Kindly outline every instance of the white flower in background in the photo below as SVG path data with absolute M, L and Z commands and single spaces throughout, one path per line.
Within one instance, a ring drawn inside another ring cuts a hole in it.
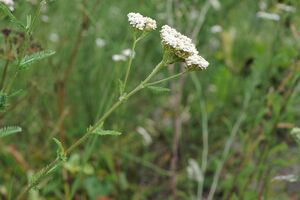
M 278 14 L 265 12 L 261 11 L 257 12 L 256 16 L 259 18 L 265 19 L 269 20 L 278 21 L 280 20 L 280 16 Z
M 280 3 L 278 3 L 277 6 L 279 9 L 287 12 L 295 12 L 296 10 L 296 8 L 292 6 L 286 4 Z
M 54 42 L 58 42 L 59 40 L 59 35 L 58 34 L 53 32 L 54 33 L 51 33 L 49 37 L 50 41 Z
M 210 0 L 210 2 L 212 6 L 215 10 L 220 10 L 221 6 L 220 2 L 218 1 L 220 0 Z
M 117 54 L 116 54 L 112 56 L 112 60 L 116 62 L 122 61 L 126 61 L 127 59 L 127 57 L 123 55 Z
M 220 25 L 215 25 L 210 28 L 211 33 L 218 33 L 222 32 L 223 29 L 222 28 Z
M 117 62 L 120 61 L 126 61 L 133 53 L 133 58 L 135 56 L 134 52 L 131 51 L 133 50 L 129 49 L 126 49 L 122 50 L 120 54 L 116 54 L 112 56 L 112 60 Z
M 14 9 L 14 4 L 13 0 L 0 0 L 0 2 L 4 3 L 12 12 Z
M 188 67 L 189 68 L 195 68 L 206 69 L 209 65 L 209 63 L 202 57 L 199 55 L 195 54 L 191 56 L 190 56 L 185 60 Z
M 96 38 L 95 42 L 97 47 L 99 47 L 100 48 L 105 46 L 106 45 L 106 41 L 104 39 L 100 38 Z
M 267 9 L 267 5 L 265 1 L 260 1 L 259 4 L 260 11 L 261 10 L 263 11 Z
M 295 138 L 295 139 L 300 141 L 300 128 L 298 127 L 294 127 L 296 128 L 293 128 L 290 134 Z
M 131 49 L 126 49 L 122 50 L 121 54 L 127 57 L 131 57 L 131 56 L 133 53 Z
M 46 23 L 49 22 L 49 17 L 46 15 L 42 15 L 41 18 L 42 21 Z
M 295 182 L 297 181 L 297 177 L 295 175 L 291 174 L 289 175 L 285 175 L 277 176 L 272 179 L 272 181 L 284 181 L 291 182 Z
M 128 16 L 128 20 L 130 24 L 132 27 L 137 29 L 141 31 L 148 31 L 155 30 L 157 28 L 156 21 L 149 17 L 145 17 L 139 13 L 130 13 L 126 16 Z
M 188 165 L 187 169 L 188 177 L 189 179 L 194 180 L 198 182 L 202 182 L 203 180 L 203 175 L 201 170 L 196 160 L 192 159 L 189 159 L 188 161 Z
M 137 130 L 138 133 L 142 136 L 144 144 L 147 146 L 151 144 L 152 142 L 152 138 L 150 134 L 142 127 L 138 127 Z

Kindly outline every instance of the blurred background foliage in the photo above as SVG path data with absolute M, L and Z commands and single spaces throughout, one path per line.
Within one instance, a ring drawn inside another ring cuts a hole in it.
M 201 28 L 194 38 L 201 55 L 211 63 L 207 70 L 193 73 L 164 85 L 173 89 L 169 93 L 157 94 L 150 91 L 144 91 L 129 101 L 109 118 L 105 126 L 122 132 L 123 136 L 92 138 L 73 153 L 63 168 L 41 183 L 41 190 L 31 191 L 29 199 L 172 199 L 170 164 L 173 156 L 174 138 L 175 133 L 181 133 L 178 150 L 176 195 L 178 199 L 196 199 L 197 182 L 189 178 L 187 171 L 188 159 L 195 159 L 201 167 L 202 151 L 202 134 L 206 126 L 209 134 L 209 154 L 204 186 L 204 197 L 208 194 L 217 166 L 221 161 L 223 149 L 234 128 L 238 128 L 230 153 L 221 173 L 214 199 L 299 199 L 300 179 L 293 182 L 273 180 L 275 176 L 292 174 L 299 176 L 299 150 L 289 131 L 300 123 L 299 66 L 300 30 L 300 1 L 256 0 L 221 0 L 219 7 L 214 0 L 210 5 L 205 0 L 122 0 L 75 0 L 71 1 L 53 0 L 42 7 L 40 16 L 32 35 L 32 49 L 51 49 L 57 52 L 55 56 L 34 65 L 19 76 L 12 91 L 22 90 L 18 95 L 10 98 L 6 113 L 1 113 L 1 125 L 19 125 L 24 129 L 21 134 L 0 140 L 0 199 L 12 199 L 28 181 L 27 177 L 54 158 L 56 153 L 53 137 L 61 139 L 65 146 L 70 146 L 118 97 L 118 80 L 124 76 L 126 62 L 113 60 L 111 56 L 131 47 L 132 33 L 125 16 L 130 12 L 138 12 L 157 20 L 159 26 L 169 24 L 187 35 L 192 37 L 200 17 L 204 16 Z M 128 87 L 133 87 L 145 77 L 162 57 L 159 32 L 155 31 L 138 45 Z M 38 1 L 30 0 L 25 1 L 15 0 L 14 16 L 25 22 L 28 14 L 34 13 L 38 6 Z M 15 46 L 22 38 L 17 28 L 5 17 L 0 24 L 1 30 L 11 28 Z M 259 16 L 259 12 L 268 12 L 279 16 L 280 20 L 270 20 Z M 180 70 L 180 66 L 172 66 L 162 72 L 161 77 L 173 74 Z M 0 55 L 5 45 L 5 35 L 0 35 Z M 291 5 L 293 10 L 287 11 L 277 5 Z M 0 65 L 2 71 L 5 62 L 5 56 L 1 54 Z M 8 72 L 11 77 L 14 69 L 12 63 Z M 64 79 L 67 69 L 71 69 L 68 78 Z M 236 124 L 243 114 L 244 120 Z

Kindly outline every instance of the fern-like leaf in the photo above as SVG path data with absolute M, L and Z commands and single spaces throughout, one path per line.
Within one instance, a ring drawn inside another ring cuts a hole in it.
M 22 131 L 22 128 L 17 126 L 7 126 L 9 127 L 4 127 L 0 129 L 0 138 L 10 135 L 17 133 Z

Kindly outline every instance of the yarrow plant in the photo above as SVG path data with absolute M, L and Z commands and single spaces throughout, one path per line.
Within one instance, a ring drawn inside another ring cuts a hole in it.
M 154 87 L 154 86 L 166 81 L 173 79 L 187 72 L 197 69 L 206 69 L 209 64 L 206 60 L 199 55 L 195 45 L 190 38 L 187 37 L 167 25 L 163 26 L 160 32 L 163 48 L 164 49 L 162 59 L 154 68 L 150 74 L 135 87 L 131 90 L 127 91 L 126 87 L 131 69 L 132 61 L 135 56 L 135 49 L 137 42 L 144 38 L 149 33 L 157 28 L 157 25 L 155 20 L 137 13 L 128 13 L 128 19 L 129 23 L 133 29 L 133 34 L 134 38 L 132 48 L 122 53 L 127 53 L 130 58 L 127 67 L 124 81 L 120 80 L 120 95 L 118 99 L 103 115 L 96 123 L 88 128 L 85 134 L 74 143 L 70 147 L 66 149 L 60 144 L 58 140 L 55 140 L 59 147 L 57 158 L 48 165 L 39 171 L 32 179 L 29 184 L 19 195 L 18 199 L 24 199 L 26 195 L 31 189 L 36 187 L 47 175 L 67 160 L 67 156 L 77 147 L 83 143 L 92 135 L 120 135 L 120 133 L 112 130 L 104 130 L 103 127 L 104 123 L 109 116 L 121 106 L 121 105 L 138 92 L 144 89 L 152 89 L 161 90 L 166 88 Z M 179 63 L 184 62 L 187 66 L 185 71 L 180 73 L 160 80 L 152 81 L 156 74 L 170 64 Z

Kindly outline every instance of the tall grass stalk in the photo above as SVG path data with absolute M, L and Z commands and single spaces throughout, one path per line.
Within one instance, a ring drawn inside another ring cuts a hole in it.
M 220 177 L 222 171 L 225 163 L 229 154 L 233 143 L 242 124 L 246 117 L 246 110 L 248 106 L 250 99 L 250 95 L 248 92 L 245 97 L 242 110 L 240 114 L 231 131 L 230 136 L 227 141 L 225 145 L 225 147 L 223 151 L 222 159 L 220 162 L 214 175 L 213 182 L 210 189 L 207 200 L 213 200 L 218 184 Z

